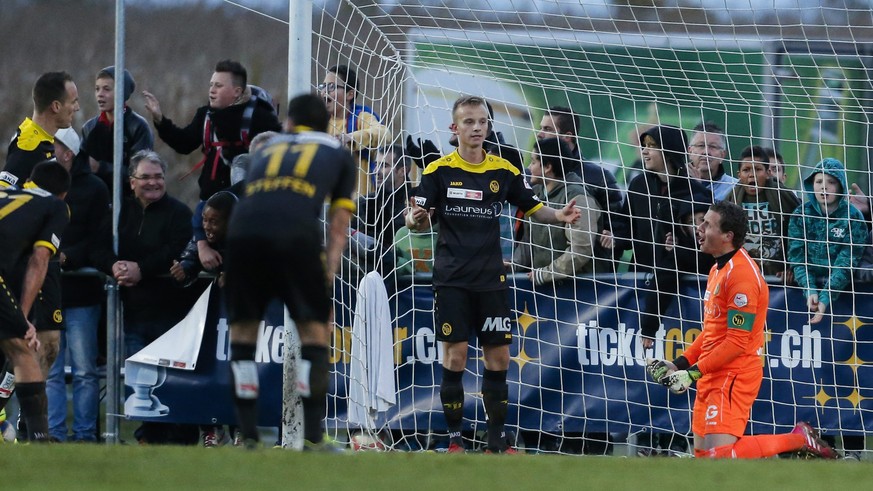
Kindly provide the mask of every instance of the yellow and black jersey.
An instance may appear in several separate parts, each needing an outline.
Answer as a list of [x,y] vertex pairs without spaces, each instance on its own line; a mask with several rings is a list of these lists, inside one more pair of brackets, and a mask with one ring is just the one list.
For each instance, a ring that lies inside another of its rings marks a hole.
[[29,117],[21,123],[15,136],[9,144],[5,166],[4,170],[17,177],[19,182],[23,182],[29,178],[33,168],[37,164],[54,156],[54,137],[46,132],[43,128],[34,122]]
[[68,208],[64,201],[39,188],[21,190],[12,188],[0,189],[0,275],[4,276],[12,273],[17,263],[30,254],[35,247],[46,247],[54,254],[59,248],[61,235],[69,220]]
[[483,162],[476,164],[466,162],[456,151],[431,163],[424,171],[415,198],[416,204],[434,212],[440,225],[434,263],[433,283],[435,287],[452,286],[477,291],[495,290],[505,287],[505,272],[499,240],[499,218],[507,201],[525,211],[527,216],[544,206],[539,201],[519,170],[505,159],[487,154]]
[[344,208],[354,212],[356,203],[351,199],[355,188],[356,167],[352,155],[335,139],[324,133],[306,131],[297,133],[279,136],[271,140],[270,145],[256,153],[247,172],[244,197],[234,211],[230,227],[231,233],[260,235],[277,233],[277,229],[294,224],[316,224],[321,215],[324,202],[329,196],[331,207]]

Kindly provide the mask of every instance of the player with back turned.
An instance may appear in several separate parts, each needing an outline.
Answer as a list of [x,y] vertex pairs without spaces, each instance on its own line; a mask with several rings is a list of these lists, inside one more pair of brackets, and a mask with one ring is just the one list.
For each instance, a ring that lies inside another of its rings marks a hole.
[[[6,188],[0,189],[0,348],[14,368],[16,394],[27,429],[27,438],[31,441],[45,441],[49,440],[45,380],[38,356],[39,341],[34,325],[28,320],[34,309],[37,296],[45,278],[50,257],[57,253],[61,235],[69,220],[68,209],[63,199],[70,186],[70,177],[65,168],[55,161],[45,161],[33,167],[30,184],[26,189]],[[19,262],[27,264],[23,274],[16,279]],[[6,398],[1,398],[0,403],[5,403]]]
[[808,423],[800,422],[789,434],[744,436],[753,403],[757,397],[763,378],[763,372],[760,354],[764,341],[764,332],[769,300],[769,289],[758,266],[743,247],[748,227],[748,219],[744,208],[726,201],[711,206],[696,232],[701,251],[712,255],[716,261],[709,273],[703,303],[702,332],[681,356],[673,361],[647,360],[647,370],[650,376],[676,393],[683,393],[697,380],[697,392],[692,412],[692,427],[695,456],[705,458],[761,458],[788,452],[799,451],[823,458],[835,458],[836,454]]
[[[267,146],[254,155],[247,173],[244,196],[236,207],[228,228],[226,262],[226,299],[230,326],[231,364],[234,398],[240,430],[247,447],[253,447],[258,440],[257,421],[258,376],[255,361],[258,326],[271,299],[278,298],[287,306],[299,332],[303,368],[299,371],[304,415],[304,434],[306,449],[330,451],[332,447],[323,441],[323,420],[326,414],[326,397],[328,388],[331,297],[334,276],[347,241],[347,231],[355,206],[352,196],[355,186],[356,166],[350,153],[335,139],[326,134],[329,116],[322,99],[312,95],[300,95],[290,100],[286,128],[291,134],[274,137]],[[330,199],[327,247],[322,248],[323,229],[320,218],[326,197]]]
[[542,223],[558,224],[575,222],[581,215],[572,200],[561,209],[546,208],[536,197],[518,169],[509,162],[483,150],[483,143],[490,130],[489,115],[484,98],[464,95],[453,104],[451,131],[459,138],[456,151],[429,164],[426,168],[406,219],[408,228],[418,231],[427,229],[431,217],[435,215],[440,225],[435,255],[433,279],[437,339],[443,343],[443,368],[440,396],[450,436],[449,452],[464,452],[464,443],[461,437],[464,397],[462,378],[466,366],[469,339],[475,332],[483,349],[485,370],[481,390],[488,419],[488,452],[515,452],[507,446],[504,429],[508,403],[507,371],[509,366],[512,337],[506,278],[499,240],[499,219],[504,201],[508,201]]

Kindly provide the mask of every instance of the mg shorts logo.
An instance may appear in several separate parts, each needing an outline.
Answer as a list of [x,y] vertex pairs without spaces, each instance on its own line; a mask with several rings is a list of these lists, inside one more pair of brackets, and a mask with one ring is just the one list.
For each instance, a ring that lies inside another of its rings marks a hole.
[[715,405],[710,405],[706,408],[705,419],[708,420],[715,419],[718,415],[718,407]]
[[53,312],[53,321],[58,324],[62,322],[63,320],[61,310],[58,309]]
[[500,187],[498,182],[499,181],[493,180],[489,183],[489,188],[492,193],[496,193],[499,191]]
[[451,335],[452,331],[452,326],[448,323],[443,323],[441,327],[442,335],[447,336]]
[[484,332],[511,332],[511,320],[507,317],[488,317],[485,321],[482,330]]

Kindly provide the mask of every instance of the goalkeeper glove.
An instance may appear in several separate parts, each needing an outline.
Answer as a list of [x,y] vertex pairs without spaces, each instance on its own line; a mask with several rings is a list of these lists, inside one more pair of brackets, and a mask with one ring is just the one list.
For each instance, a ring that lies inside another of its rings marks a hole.
[[682,394],[696,381],[702,377],[700,370],[694,365],[685,370],[680,370],[666,375],[660,379],[660,383],[668,387],[673,394]]
[[646,361],[646,370],[652,380],[659,383],[663,377],[677,371],[677,368],[675,364],[670,361],[647,358]]

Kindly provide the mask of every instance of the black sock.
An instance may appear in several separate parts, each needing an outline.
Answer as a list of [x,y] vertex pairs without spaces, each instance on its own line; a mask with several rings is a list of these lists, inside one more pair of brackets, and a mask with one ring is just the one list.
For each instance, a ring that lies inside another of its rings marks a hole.
[[17,383],[16,391],[20,406],[22,418],[25,422],[27,427],[27,433],[29,441],[48,441],[49,437],[47,415],[47,399],[45,389],[45,382]]
[[463,416],[464,391],[462,381],[463,371],[451,371],[443,366],[442,375],[442,379],[440,389],[440,395],[450,440],[456,443],[462,444],[461,432],[462,428]]
[[302,402],[304,413],[304,438],[311,443],[321,443],[324,434],[323,423],[326,413],[326,398],[328,390],[329,376],[328,347],[307,345],[301,347],[301,358],[310,363],[309,376],[309,383],[310,393],[309,397],[302,397]]
[[483,400],[488,420],[487,424],[488,432],[488,449],[500,451],[506,450],[505,422],[508,404],[508,385],[506,381],[507,371],[493,371],[485,369],[483,376],[482,389]]
[[[238,423],[242,437],[246,440],[259,441],[257,426],[258,419],[257,408],[257,399],[259,391],[257,376],[257,369],[254,362],[256,346],[252,344],[231,343],[231,377],[233,396]],[[254,370],[254,378],[252,381],[252,370]],[[238,376],[246,380],[237,380]]]

